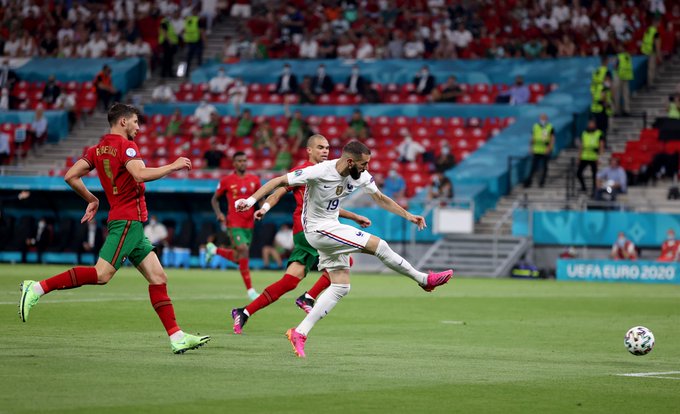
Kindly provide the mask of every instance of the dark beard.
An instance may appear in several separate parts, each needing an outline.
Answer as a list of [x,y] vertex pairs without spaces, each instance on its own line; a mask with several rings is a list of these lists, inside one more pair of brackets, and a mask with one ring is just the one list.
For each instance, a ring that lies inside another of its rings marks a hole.
[[358,170],[358,169],[356,166],[356,165],[349,168],[350,175],[354,180],[358,180],[360,178],[361,174]]

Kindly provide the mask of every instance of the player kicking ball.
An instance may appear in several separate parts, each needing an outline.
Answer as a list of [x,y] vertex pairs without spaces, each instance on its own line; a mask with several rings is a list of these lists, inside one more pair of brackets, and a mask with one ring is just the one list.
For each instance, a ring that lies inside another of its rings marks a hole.
[[[296,186],[298,187],[279,188],[267,198],[261,208],[254,213],[255,219],[260,220],[272,207],[276,205],[287,191],[293,191],[296,205],[293,217],[294,248],[289,257],[286,272],[282,278],[269,286],[254,300],[244,308],[236,308],[232,310],[233,330],[235,334],[241,334],[245,324],[253,314],[276,301],[284,294],[295,289],[300,282],[316,264],[319,254],[309,243],[305,237],[301,218],[305,191],[305,186]],[[324,161],[328,158],[329,146],[327,139],[321,135],[317,134],[311,136],[307,142],[308,161],[296,167],[292,171],[312,166]],[[323,274],[311,289],[296,300],[296,304],[307,313],[312,309],[316,297],[331,284],[328,272],[324,270]],[[339,216],[356,221],[361,227],[368,227],[372,223],[367,218],[340,208]]]
[[65,180],[72,189],[88,203],[82,222],[89,222],[95,218],[100,202],[86,187],[81,178],[95,168],[111,208],[108,217],[108,235],[101,249],[98,260],[94,267],[76,267],[40,282],[25,280],[21,285],[21,297],[19,305],[19,314],[22,321],[27,322],[31,310],[43,295],[55,290],[70,289],[86,285],[104,285],[111,280],[126,258],[130,260],[149,283],[149,296],[153,307],[169,335],[172,350],[176,355],[199,347],[210,341],[210,336],[197,336],[185,333],[179,327],[176,321],[173,306],[167,292],[167,276],[149,240],[144,236],[142,224],[148,216],[144,194],[146,182],[162,178],[173,172],[191,168],[191,162],[187,158],[181,157],[171,164],[156,168],[147,168],[139,155],[139,150],[133,140],[139,130],[139,111],[133,106],[116,103],[108,110],[108,120],[111,127],[109,134],[103,136],[98,144],[88,149],[85,155],[73,165],[65,175]]
[[[211,204],[217,218],[221,223],[225,223],[229,229],[231,242],[234,249],[219,248],[213,243],[206,244],[206,262],[210,262],[212,258],[216,254],[238,264],[241,275],[250,299],[253,300],[259,296],[257,292],[252,286],[252,281],[249,266],[249,250],[253,235],[254,211],[237,211],[232,207],[235,200],[252,195],[261,185],[259,177],[253,174],[246,173],[248,160],[245,153],[238,151],[233,156],[233,163],[235,172],[222,178],[211,200]],[[226,219],[220,208],[219,197],[227,197],[228,214]]]
[[364,253],[374,255],[389,268],[414,280],[426,291],[430,292],[449,281],[453,274],[452,270],[427,274],[414,269],[412,265],[392,250],[384,240],[351,226],[342,224],[338,221],[340,201],[359,189],[364,189],[381,208],[400,216],[417,225],[420,231],[427,226],[424,217],[411,214],[379,191],[367,169],[371,154],[369,148],[357,141],[352,141],[343,148],[342,156],[338,159],[326,161],[270,180],[249,198],[237,200],[235,208],[242,211],[251,208],[258,200],[278,187],[306,185],[302,216],[305,238],[319,253],[319,268],[329,271],[331,285],[319,297],[311,311],[297,327],[289,329],[286,334],[297,356],[305,357],[305,344],[308,334],[316,323],[333,309],[340,299],[350,292],[349,254],[354,253]]

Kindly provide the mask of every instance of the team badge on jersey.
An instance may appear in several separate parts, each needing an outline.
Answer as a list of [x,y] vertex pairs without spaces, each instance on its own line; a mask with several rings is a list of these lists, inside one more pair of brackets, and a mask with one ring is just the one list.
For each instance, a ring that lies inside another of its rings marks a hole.
[[299,169],[301,170],[296,170],[294,173],[295,176],[299,176],[302,175],[303,171],[304,170]]
[[133,148],[127,148],[125,154],[129,157],[135,157],[137,154],[135,149]]
[[338,186],[336,189],[336,195],[340,196],[342,194],[343,190],[343,186]]
[[347,187],[349,191],[352,191],[354,187],[354,186],[349,183],[347,183]]

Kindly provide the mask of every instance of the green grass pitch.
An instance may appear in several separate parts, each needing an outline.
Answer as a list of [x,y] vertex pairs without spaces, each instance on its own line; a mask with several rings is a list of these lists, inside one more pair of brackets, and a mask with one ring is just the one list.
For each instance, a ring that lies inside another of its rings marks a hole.
[[[456,279],[428,295],[407,278],[394,275],[353,275],[352,291],[312,332],[307,343],[308,359],[297,359],[283,333],[305,316],[292,301],[315,281],[315,272],[299,288],[250,319],[242,336],[232,335],[229,309],[248,303],[239,275],[235,272],[169,269],[169,289],[180,325],[188,332],[213,335],[209,345],[183,355],[172,355],[163,327],[150,306],[145,280],[130,268],[125,268],[105,287],[90,286],[48,294],[31,312],[29,323],[21,323],[17,315],[18,285],[25,278],[40,279],[62,270],[66,267],[0,265],[0,413],[46,412],[51,413],[265,413],[298,412],[341,413],[374,412],[407,413],[663,413],[680,412],[680,286],[506,280]],[[647,325],[657,337],[654,352],[644,357],[631,356],[623,346],[623,334],[634,325]],[[258,291],[279,277],[280,272],[252,272]],[[661,373],[647,377],[626,377],[618,374]]]

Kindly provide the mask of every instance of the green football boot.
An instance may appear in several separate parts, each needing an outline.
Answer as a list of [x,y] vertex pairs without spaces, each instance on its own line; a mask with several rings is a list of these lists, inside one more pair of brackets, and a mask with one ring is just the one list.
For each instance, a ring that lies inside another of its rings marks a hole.
[[217,246],[214,243],[210,242],[206,244],[206,252],[205,257],[206,263],[210,263],[212,259],[215,255],[217,250]]
[[28,320],[30,310],[35,306],[40,298],[40,295],[34,292],[33,288],[34,284],[39,282],[29,280],[25,280],[20,284],[21,296],[19,306],[19,315],[22,321],[25,322]]
[[209,336],[197,336],[185,333],[184,339],[177,341],[171,341],[171,346],[173,353],[178,354],[182,354],[186,351],[196,349],[202,346],[208,342],[212,338]]

